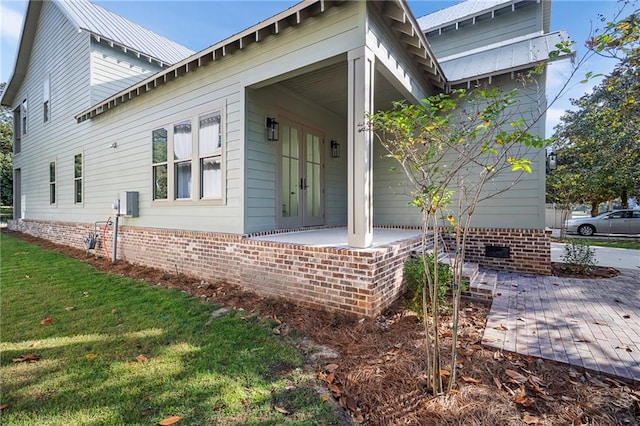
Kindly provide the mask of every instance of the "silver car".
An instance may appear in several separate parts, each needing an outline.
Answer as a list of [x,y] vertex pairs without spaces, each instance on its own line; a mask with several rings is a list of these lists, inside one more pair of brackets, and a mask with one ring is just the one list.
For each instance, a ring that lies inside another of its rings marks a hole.
[[567,232],[572,233],[577,233],[584,236],[590,236],[596,233],[615,234],[640,234],[640,209],[625,209],[606,213],[593,217],[589,217],[570,219],[565,223]]

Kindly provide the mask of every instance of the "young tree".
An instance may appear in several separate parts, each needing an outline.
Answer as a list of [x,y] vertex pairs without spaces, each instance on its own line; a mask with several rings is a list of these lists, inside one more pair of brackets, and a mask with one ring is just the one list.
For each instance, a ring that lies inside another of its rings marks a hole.
[[[542,117],[537,111],[523,110],[516,90],[502,92],[496,89],[477,87],[472,91],[460,90],[431,97],[416,105],[396,103],[391,111],[380,112],[368,117],[370,126],[388,153],[388,157],[395,159],[405,173],[412,191],[413,203],[422,212],[424,283],[422,295],[425,327],[427,374],[433,394],[439,394],[444,390],[440,370],[439,311],[438,292],[437,255],[428,260],[427,251],[432,242],[434,253],[438,253],[442,232],[452,230],[456,236],[453,263],[452,301],[453,307],[453,338],[449,390],[454,385],[458,318],[462,284],[462,274],[467,235],[477,206],[484,201],[507,191],[519,182],[523,175],[532,171],[532,158],[545,144],[545,140],[530,134],[531,126]],[[511,172],[510,178],[504,179],[505,172]]]

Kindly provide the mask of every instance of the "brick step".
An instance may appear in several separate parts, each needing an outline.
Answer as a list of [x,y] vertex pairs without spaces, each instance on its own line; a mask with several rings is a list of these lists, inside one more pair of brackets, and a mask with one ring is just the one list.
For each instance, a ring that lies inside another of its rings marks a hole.
[[470,284],[468,289],[462,293],[465,296],[487,300],[492,300],[496,292],[497,282],[497,271],[483,269],[479,269],[474,280]]
[[[480,269],[479,264],[468,262],[464,262],[463,267],[463,280],[468,283],[468,287],[462,294],[468,297],[486,300],[491,300],[495,295],[497,283],[497,272],[492,270]],[[439,251],[438,256],[438,261],[447,264],[451,266],[454,262],[454,255],[443,251]],[[434,249],[428,249],[427,253],[432,254]],[[419,255],[422,251],[416,251],[413,255]]]

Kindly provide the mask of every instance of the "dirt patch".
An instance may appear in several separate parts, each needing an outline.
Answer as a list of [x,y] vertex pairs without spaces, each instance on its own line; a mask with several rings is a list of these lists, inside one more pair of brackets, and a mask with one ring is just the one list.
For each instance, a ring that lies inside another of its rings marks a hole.
[[[356,423],[375,425],[640,425],[640,389],[636,384],[597,375],[559,363],[495,350],[482,346],[481,341],[490,304],[464,300],[459,328],[459,343],[456,367],[458,374],[453,393],[436,397],[429,395],[425,373],[423,327],[416,315],[397,304],[377,319],[363,319],[300,307],[286,301],[263,297],[224,282],[207,282],[180,274],[171,273],[120,261],[112,266],[106,259],[86,256],[84,251],[59,245],[23,234],[11,233],[17,237],[86,262],[103,271],[143,280],[150,284],[175,288],[229,309],[243,309],[254,315],[273,318],[280,336],[285,339],[295,335],[300,350],[308,357],[309,367],[318,373],[318,382],[344,409]],[[450,346],[451,327],[445,317],[440,334],[445,348]],[[448,354],[444,354],[442,375],[446,382],[450,370]]]
[[612,267],[597,266],[584,273],[576,273],[571,267],[565,263],[552,262],[552,273],[554,276],[570,278],[592,279],[601,278],[610,278],[618,276],[621,273],[616,269]]

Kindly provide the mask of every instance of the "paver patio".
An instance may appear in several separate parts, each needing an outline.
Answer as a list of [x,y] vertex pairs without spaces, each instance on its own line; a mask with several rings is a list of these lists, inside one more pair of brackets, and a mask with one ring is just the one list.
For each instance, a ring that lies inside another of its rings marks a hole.
[[565,363],[602,373],[622,377],[640,382],[640,270],[620,269],[621,274],[617,277],[608,279],[589,279],[561,278],[553,276],[535,276],[512,273],[499,273],[498,284],[482,342],[487,346]]

